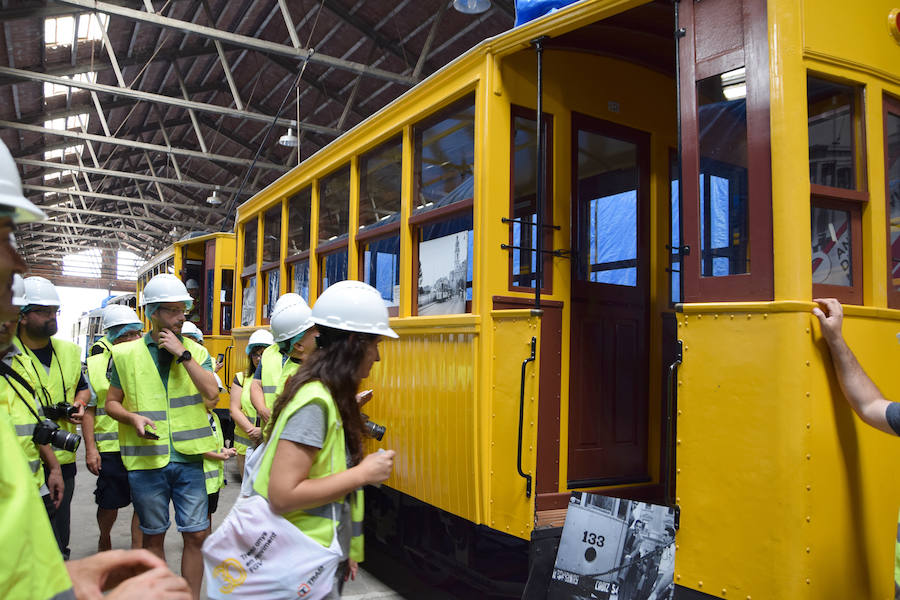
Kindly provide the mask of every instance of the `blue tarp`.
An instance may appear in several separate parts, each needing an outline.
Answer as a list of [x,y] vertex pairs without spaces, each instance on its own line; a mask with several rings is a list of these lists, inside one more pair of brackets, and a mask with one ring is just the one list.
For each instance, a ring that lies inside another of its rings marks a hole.
[[519,26],[550,13],[575,3],[580,0],[516,0],[515,4],[516,14],[515,27]]

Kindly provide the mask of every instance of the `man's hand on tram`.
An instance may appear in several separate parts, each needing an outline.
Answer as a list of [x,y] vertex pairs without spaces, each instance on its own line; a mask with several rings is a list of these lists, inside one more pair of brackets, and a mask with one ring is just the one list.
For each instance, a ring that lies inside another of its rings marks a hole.
[[842,337],[841,331],[843,315],[843,311],[839,302],[833,298],[826,298],[824,299],[813,299],[819,305],[813,308],[812,312],[819,320],[823,336],[829,344]]

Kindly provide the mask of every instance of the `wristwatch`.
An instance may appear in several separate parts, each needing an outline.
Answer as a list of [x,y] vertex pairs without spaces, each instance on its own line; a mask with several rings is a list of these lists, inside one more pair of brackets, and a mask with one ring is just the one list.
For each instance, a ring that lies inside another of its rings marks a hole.
[[189,350],[185,350],[177,359],[176,362],[180,364],[185,362],[191,359],[193,357],[192,356]]

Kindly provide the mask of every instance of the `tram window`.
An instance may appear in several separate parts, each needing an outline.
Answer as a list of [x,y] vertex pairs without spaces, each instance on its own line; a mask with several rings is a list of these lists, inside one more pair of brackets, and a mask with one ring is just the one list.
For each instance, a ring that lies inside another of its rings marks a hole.
[[265,282],[265,292],[264,302],[262,309],[262,316],[264,323],[267,323],[271,317],[275,302],[280,295],[280,269],[277,267],[263,273],[263,277]]
[[281,202],[279,203],[265,212],[263,226],[263,254],[262,261],[264,264],[280,260],[281,232],[282,208]]
[[309,250],[310,238],[311,187],[306,187],[288,200],[289,219],[288,224],[288,255],[294,255]]
[[577,191],[579,200],[587,217],[582,225],[587,255],[579,264],[578,273],[581,280],[632,287],[637,286],[637,266],[638,244],[637,235],[638,185],[637,144],[590,131],[580,130],[577,135],[578,151],[578,174]]
[[857,90],[852,87],[809,75],[807,80],[809,156],[810,183],[835,188],[852,190],[859,189],[859,174],[862,158],[858,151],[859,127],[855,121],[860,113],[857,106]]
[[705,277],[726,276],[750,272],[747,136],[746,88],[744,67],[697,81],[700,172],[699,176],[700,204],[701,275]]
[[364,229],[378,227],[399,221],[399,213],[401,205],[401,193],[402,175],[401,171],[402,141],[399,136],[368,153],[361,156],[359,160],[360,186],[359,215],[359,228]]
[[309,300],[309,259],[295,261],[292,265],[292,286],[291,291],[298,294],[308,302]]
[[670,160],[670,242],[669,246],[670,280],[670,300],[672,304],[681,302],[681,280],[683,275],[682,266],[683,262],[680,250],[681,243],[680,238],[681,230],[679,201],[680,167],[676,154],[672,153]]
[[348,252],[346,248],[334,252],[323,256],[321,260],[321,271],[322,277],[320,293],[336,282],[342,281],[347,279],[348,265]]
[[900,101],[886,97],[884,102],[885,150],[886,194],[889,223],[889,300],[888,304],[892,308],[900,308]]
[[347,165],[334,173],[322,179],[319,184],[319,230],[318,239],[320,245],[346,238],[349,230],[350,175],[350,166]]
[[363,271],[361,279],[378,290],[392,316],[396,316],[399,299],[399,290],[400,238],[398,234],[388,237],[366,242],[363,248],[361,266]]
[[813,294],[817,296],[833,296],[845,302],[861,304],[860,268],[861,262],[859,255],[861,222],[859,206],[852,205],[825,199],[814,198],[811,210],[811,235]]
[[233,285],[234,271],[231,269],[223,269],[222,276],[220,297],[221,307],[221,332],[226,333],[232,329],[232,311]]
[[419,241],[417,247],[418,260],[416,314],[423,315],[456,314],[465,313],[471,311],[474,249],[473,219],[471,212],[442,221],[429,223],[419,227]]
[[244,226],[244,254],[243,267],[245,271],[256,266],[257,250],[257,227],[258,223],[256,218],[251,218]]
[[415,163],[415,186],[414,215],[442,208],[457,202],[472,199],[474,192],[474,120],[475,116],[474,97],[470,96],[438,116],[414,127]]
[[215,271],[212,269],[206,269],[206,279],[204,299],[204,305],[202,311],[204,321],[203,332],[207,335],[211,334],[213,330],[214,282],[214,277]]
[[255,325],[256,302],[256,276],[251,276],[242,281],[243,285],[241,315],[241,326],[251,326]]
[[[513,158],[512,181],[512,195],[510,217],[515,221],[510,224],[510,244],[514,247],[510,251],[511,287],[533,289],[537,265],[536,248],[536,167],[537,133],[536,112],[513,106],[512,129],[512,154]],[[543,222],[549,225],[552,221],[552,204],[550,175],[553,169],[549,167],[544,170],[544,191]],[[547,163],[552,159],[552,121],[550,116],[545,114],[543,124]],[[552,276],[548,276],[552,268],[552,261],[547,254],[544,261],[542,289],[547,293],[551,292]],[[543,250],[552,249],[553,229],[544,228]]]

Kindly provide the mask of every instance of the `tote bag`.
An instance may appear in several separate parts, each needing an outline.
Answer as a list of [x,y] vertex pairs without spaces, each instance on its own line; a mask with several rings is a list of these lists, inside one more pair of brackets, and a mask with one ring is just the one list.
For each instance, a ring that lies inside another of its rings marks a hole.
[[[208,537],[202,548],[208,597],[214,600],[231,599],[294,599],[315,600],[323,598],[329,594],[334,584],[335,573],[342,556],[337,534],[335,509],[332,503],[333,536],[331,545],[326,548],[308,536],[283,517],[272,512],[267,499],[258,495],[244,496],[242,487],[242,494],[219,528]],[[250,490],[265,448],[260,446],[248,460],[257,459],[246,470],[244,482],[251,481]]]

